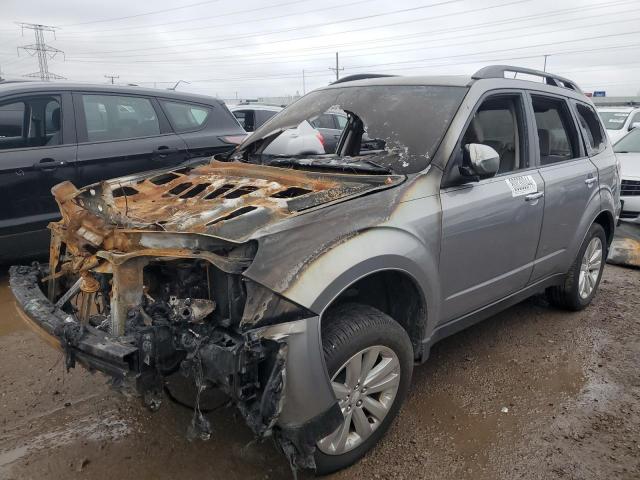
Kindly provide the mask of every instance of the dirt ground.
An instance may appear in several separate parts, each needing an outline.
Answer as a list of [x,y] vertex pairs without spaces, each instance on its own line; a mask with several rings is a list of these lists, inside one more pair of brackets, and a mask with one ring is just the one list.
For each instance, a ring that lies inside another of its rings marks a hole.
[[[567,313],[550,308],[541,297],[533,298],[437,345],[427,363],[415,369],[410,397],[386,438],[358,464],[331,479],[640,479],[640,271],[607,265],[599,294],[592,305],[583,312]],[[269,441],[254,444],[251,433],[232,408],[222,408],[208,415],[215,431],[210,441],[188,441],[185,435],[192,411],[167,400],[157,414],[148,413],[135,398],[126,398],[106,386],[106,378],[80,369],[64,372],[61,356],[24,327],[17,318],[5,275],[0,283],[0,479],[182,479],[292,479],[288,464]]]

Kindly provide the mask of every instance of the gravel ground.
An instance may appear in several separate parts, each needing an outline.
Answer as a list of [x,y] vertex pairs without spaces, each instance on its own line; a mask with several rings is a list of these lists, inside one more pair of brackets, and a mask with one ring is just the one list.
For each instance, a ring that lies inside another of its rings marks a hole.
[[[327,479],[640,479],[640,271],[607,265],[599,294],[587,310],[571,314],[550,308],[542,297],[533,298],[436,345],[428,362],[414,370],[411,393],[400,416],[381,443],[358,464]],[[270,442],[253,443],[251,433],[232,408],[221,408],[208,415],[215,429],[211,441],[187,441],[185,434],[192,412],[167,400],[157,414],[148,413],[135,398],[127,398],[107,387],[105,377],[78,369],[64,373],[61,356],[20,324],[4,277],[0,286],[0,479],[24,480],[33,479],[268,479],[292,478],[288,465]],[[221,399],[210,398],[207,403],[217,406]]]

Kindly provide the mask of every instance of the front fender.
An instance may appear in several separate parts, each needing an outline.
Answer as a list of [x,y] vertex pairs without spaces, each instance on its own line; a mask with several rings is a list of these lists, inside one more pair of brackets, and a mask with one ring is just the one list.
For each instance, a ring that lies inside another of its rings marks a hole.
[[412,278],[422,293],[427,310],[427,318],[432,319],[438,318],[436,310],[437,306],[436,300],[440,295],[438,283],[434,277],[438,270],[437,260],[419,239],[408,232],[392,227],[378,227],[361,233],[335,246],[316,259],[303,271],[283,294],[287,298],[320,314],[344,291],[359,280],[376,272],[391,270],[403,272]]

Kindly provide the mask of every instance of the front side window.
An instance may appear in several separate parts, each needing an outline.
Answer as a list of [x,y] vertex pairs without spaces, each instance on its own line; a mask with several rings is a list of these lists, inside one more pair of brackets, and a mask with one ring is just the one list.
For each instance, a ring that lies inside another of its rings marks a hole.
[[0,150],[61,145],[62,141],[61,136],[61,101],[59,96],[44,96],[40,97],[32,97],[9,103],[0,106]]
[[460,148],[464,149],[466,145],[474,143],[487,145],[491,147],[498,153],[500,160],[498,174],[511,172],[529,167],[529,161],[524,146],[523,108],[521,95],[501,95],[491,97],[484,101],[474,115],[463,136]]
[[175,131],[178,133],[197,130],[204,126],[210,114],[210,109],[203,106],[190,104],[179,102],[165,101],[161,101],[162,106],[166,113]]
[[160,128],[158,118],[150,100],[145,98],[130,96],[102,95],[83,94],[82,97],[88,141],[109,141],[160,135]]
[[576,108],[578,115],[578,119],[588,144],[589,150],[592,155],[597,154],[605,148],[605,135],[597,116],[593,109],[586,105],[578,103],[576,104]]
[[542,166],[570,160],[579,156],[579,150],[576,132],[568,106],[565,100],[548,97],[533,95],[532,99],[537,131],[540,153],[540,165]]

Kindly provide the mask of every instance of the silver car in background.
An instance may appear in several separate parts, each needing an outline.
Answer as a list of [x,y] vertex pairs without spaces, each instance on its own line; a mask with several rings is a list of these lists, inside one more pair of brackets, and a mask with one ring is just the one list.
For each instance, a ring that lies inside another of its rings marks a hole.
[[614,146],[614,151],[621,165],[621,186],[620,197],[623,203],[623,207],[620,216],[621,221],[638,224],[640,225],[640,129],[637,128],[632,130],[618,141]]

